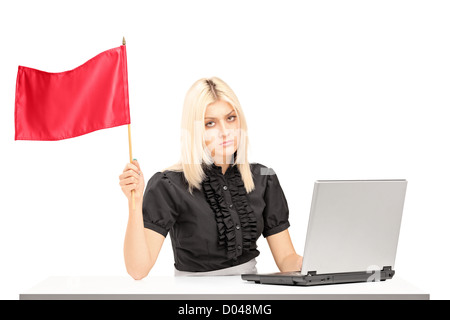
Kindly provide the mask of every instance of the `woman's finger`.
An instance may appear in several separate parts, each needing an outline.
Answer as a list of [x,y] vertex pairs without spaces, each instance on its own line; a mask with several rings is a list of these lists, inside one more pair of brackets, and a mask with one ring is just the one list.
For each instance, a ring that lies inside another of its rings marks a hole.
[[137,168],[139,173],[141,170],[140,165],[139,164],[137,160],[138,159],[133,159],[132,164],[134,164]]
[[124,172],[131,169],[132,170],[136,171],[134,172],[139,172],[140,170],[137,166],[132,163],[127,163],[123,171]]
[[135,184],[133,183],[137,184],[139,181],[139,179],[135,177],[130,177],[120,180],[119,184],[124,186],[130,184]]
[[139,174],[132,170],[129,170],[125,172],[120,175],[119,178],[121,180],[131,176],[133,176],[138,179],[139,178]]

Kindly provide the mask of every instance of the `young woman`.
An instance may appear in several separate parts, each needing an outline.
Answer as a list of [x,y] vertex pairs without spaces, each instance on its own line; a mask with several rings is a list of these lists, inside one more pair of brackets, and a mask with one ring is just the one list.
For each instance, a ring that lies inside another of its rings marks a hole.
[[[247,150],[248,145],[247,126],[243,111],[235,94],[225,82],[216,77],[196,81],[188,91],[185,99],[182,117],[181,156],[178,163],[154,174],[148,182],[144,190],[145,180],[137,160],[127,164],[119,177],[122,190],[128,199],[129,215],[124,244],[124,255],[127,272],[135,279],[145,278],[154,265],[166,236],[170,233],[175,263],[175,275],[236,275],[256,272],[256,258],[259,254],[256,243],[261,234],[266,238],[276,263],[280,271],[297,271],[301,269],[302,257],[296,253],[289,235],[288,205],[276,174],[273,170],[259,163],[248,163]],[[131,206],[131,193],[134,189],[135,211]]]

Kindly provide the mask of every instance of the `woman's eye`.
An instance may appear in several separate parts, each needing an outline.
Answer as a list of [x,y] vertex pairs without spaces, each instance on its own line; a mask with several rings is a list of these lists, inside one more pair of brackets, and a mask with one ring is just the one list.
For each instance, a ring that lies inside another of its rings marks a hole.
[[[206,125],[204,126],[211,127],[213,126],[209,124],[214,124],[214,122],[212,121],[208,122],[205,124]],[[234,121],[236,117],[237,116],[231,116],[229,117],[228,118],[228,119],[233,118],[233,119],[229,121]]]

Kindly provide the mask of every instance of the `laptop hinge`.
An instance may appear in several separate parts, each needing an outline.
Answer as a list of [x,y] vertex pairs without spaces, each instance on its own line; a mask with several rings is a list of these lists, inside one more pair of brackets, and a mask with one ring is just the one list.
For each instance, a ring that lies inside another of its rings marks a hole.
[[317,272],[315,271],[308,271],[307,276],[313,276],[317,275]]
[[384,266],[382,270],[380,271],[385,274],[383,275],[387,278],[391,278],[395,275],[395,271],[393,270],[391,266]]

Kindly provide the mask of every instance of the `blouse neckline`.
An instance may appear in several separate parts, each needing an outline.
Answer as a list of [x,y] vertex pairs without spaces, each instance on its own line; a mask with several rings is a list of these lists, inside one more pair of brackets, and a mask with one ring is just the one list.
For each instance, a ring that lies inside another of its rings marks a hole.
[[237,165],[235,164],[235,160],[237,156],[237,150],[232,157],[232,161],[229,165],[225,173],[223,175],[222,170],[222,166],[217,165],[213,162],[208,168],[206,165],[205,169],[207,169],[204,171],[216,173],[223,176],[227,176],[231,175],[232,172],[236,173],[236,171],[239,171]]

